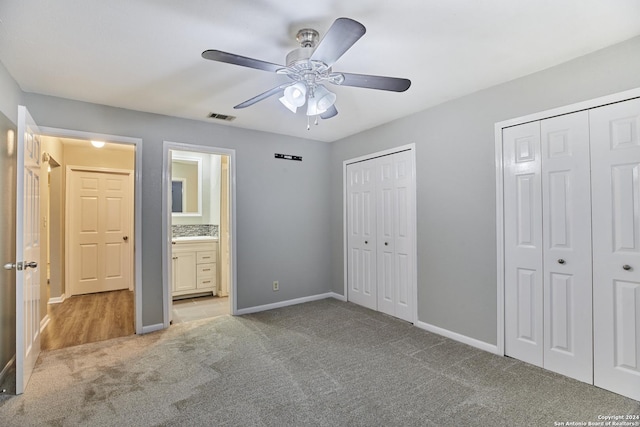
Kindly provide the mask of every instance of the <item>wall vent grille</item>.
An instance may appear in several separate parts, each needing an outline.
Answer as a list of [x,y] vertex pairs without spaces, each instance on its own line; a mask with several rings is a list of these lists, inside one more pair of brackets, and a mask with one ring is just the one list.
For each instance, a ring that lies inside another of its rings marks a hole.
[[236,119],[236,116],[227,115],[223,114],[213,113],[214,112],[210,113],[209,112],[208,118],[217,119],[217,120],[232,121]]

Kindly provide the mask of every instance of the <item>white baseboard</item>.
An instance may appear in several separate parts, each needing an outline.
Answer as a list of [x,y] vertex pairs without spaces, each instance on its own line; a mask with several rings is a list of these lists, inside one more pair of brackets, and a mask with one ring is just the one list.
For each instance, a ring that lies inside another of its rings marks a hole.
[[61,303],[66,299],[65,294],[63,294],[59,297],[52,297],[48,300],[48,304],[56,304]]
[[3,383],[5,378],[7,374],[11,369],[15,362],[15,354],[7,363],[4,367],[0,373],[0,384]]
[[40,333],[42,333],[49,323],[50,322],[50,318],[48,314],[41,320],[40,325]]
[[502,356],[498,351],[497,345],[491,344],[454,332],[420,321],[416,321],[414,325],[417,327],[454,340],[471,346],[494,354]]
[[268,304],[245,308],[237,310],[236,315],[242,315],[254,313],[285,307],[328,298],[334,297],[334,292],[329,292],[327,293],[314,295],[312,296],[304,297]]
[[164,324],[162,323],[158,323],[158,324],[143,326],[142,329],[142,334],[145,334],[153,332],[164,329]]
[[343,302],[347,302],[347,300],[346,296],[332,292],[330,292],[328,293],[329,297],[336,299]]

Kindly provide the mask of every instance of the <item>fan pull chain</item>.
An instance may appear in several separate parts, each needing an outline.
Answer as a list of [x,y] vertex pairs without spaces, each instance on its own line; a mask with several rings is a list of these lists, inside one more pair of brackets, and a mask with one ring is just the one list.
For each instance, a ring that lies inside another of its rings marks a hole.
[[307,118],[307,130],[310,130],[310,120],[308,115]]
[[315,120],[314,124],[317,126],[319,124],[318,117],[319,116],[315,116]]

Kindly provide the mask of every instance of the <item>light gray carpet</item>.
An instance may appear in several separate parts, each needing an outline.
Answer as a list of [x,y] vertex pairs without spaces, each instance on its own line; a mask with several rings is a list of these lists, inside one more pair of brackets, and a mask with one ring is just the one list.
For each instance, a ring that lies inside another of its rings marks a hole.
[[105,426],[338,426],[345,425],[382,426],[553,426],[555,422],[597,422],[599,415],[640,414],[640,403],[509,358],[499,357],[421,330],[399,320],[351,304],[332,300],[324,300],[241,317],[225,316],[171,326],[169,330],[42,353],[25,394],[5,400],[0,407],[0,425]]

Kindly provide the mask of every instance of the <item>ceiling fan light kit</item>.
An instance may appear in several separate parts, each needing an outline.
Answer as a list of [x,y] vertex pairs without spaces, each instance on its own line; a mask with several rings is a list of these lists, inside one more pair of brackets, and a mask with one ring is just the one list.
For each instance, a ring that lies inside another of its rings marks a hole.
[[298,31],[296,38],[301,47],[293,50],[286,57],[286,66],[279,65],[217,50],[207,50],[202,53],[202,58],[286,75],[292,82],[282,84],[235,106],[235,109],[245,108],[278,93],[283,95],[278,99],[285,107],[294,113],[301,107],[307,104],[306,114],[308,118],[314,116],[316,125],[318,116],[326,120],[338,114],[335,104],[337,98],[336,94],[327,89],[323,83],[327,82],[336,85],[358,87],[399,92],[407,91],[411,84],[410,80],[401,78],[333,72],[331,67],[349,48],[363,36],[366,31],[365,27],[357,21],[347,18],[338,18],[329,29],[322,40],[318,43],[319,35],[317,31],[307,28]]

